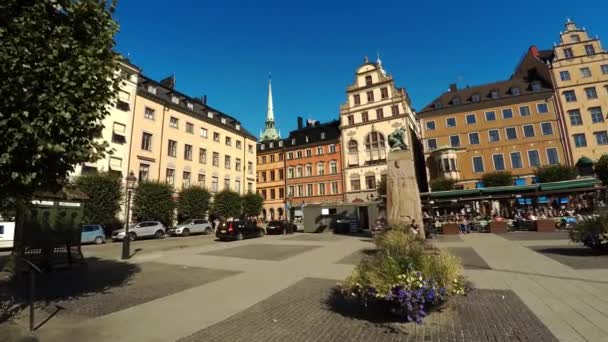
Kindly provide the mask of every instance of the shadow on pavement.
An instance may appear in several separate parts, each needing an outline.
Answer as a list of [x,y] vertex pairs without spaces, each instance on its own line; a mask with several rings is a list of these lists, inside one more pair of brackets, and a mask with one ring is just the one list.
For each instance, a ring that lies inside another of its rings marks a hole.
[[373,303],[369,303],[365,305],[358,300],[347,298],[337,288],[333,288],[326,299],[325,304],[330,310],[341,315],[342,316],[366,321],[378,324],[400,322],[404,321],[399,316],[388,313],[386,309],[379,306]]
[[603,256],[608,255],[607,252],[600,251],[585,247],[580,247],[555,247],[539,248],[535,248],[537,252],[549,254],[561,255],[566,256]]

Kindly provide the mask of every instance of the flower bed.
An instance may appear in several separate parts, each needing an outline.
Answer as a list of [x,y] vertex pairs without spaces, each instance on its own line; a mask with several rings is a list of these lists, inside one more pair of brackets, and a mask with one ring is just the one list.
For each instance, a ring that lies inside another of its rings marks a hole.
[[581,221],[577,222],[572,231],[570,231],[570,239],[575,242],[581,243],[586,246],[593,249],[608,252],[608,214],[602,214],[602,215]]
[[458,258],[444,251],[440,250],[409,234],[406,230],[396,227],[381,234],[374,240],[379,252],[363,259],[348,279],[339,285],[338,292],[343,296],[352,300],[358,301],[367,306],[372,306],[397,315],[405,321],[421,324],[424,318],[430,310],[439,306],[446,302],[450,296],[459,295],[465,295],[471,288],[470,284],[462,274],[462,267]]

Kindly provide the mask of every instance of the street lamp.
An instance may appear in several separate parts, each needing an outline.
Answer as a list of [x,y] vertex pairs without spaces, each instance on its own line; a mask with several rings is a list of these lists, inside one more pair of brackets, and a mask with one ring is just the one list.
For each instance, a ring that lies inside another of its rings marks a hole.
[[125,218],[125,234],[123,239],[122,254],[122,259],[125,260],[130,258],[130,244],[129,223],[129,219],[131,196],[133,188],[134,190],[137,179],[134,174],[132,170],[126,178],[126,186],[127,198]]

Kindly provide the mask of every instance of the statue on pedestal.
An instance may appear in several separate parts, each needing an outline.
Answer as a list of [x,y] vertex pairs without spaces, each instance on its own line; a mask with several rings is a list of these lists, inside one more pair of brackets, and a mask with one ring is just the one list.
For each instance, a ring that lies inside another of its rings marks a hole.
[[388,140],[390,151],[408,150],[407,139],[407,128],[404,126],[396,129],[388,136]]

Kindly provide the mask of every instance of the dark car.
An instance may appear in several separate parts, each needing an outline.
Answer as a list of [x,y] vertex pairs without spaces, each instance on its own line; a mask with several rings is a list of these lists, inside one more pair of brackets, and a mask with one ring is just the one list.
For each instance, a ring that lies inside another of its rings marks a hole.
[[270,235],[273,234],[290,234],[294,233],[297,229],[297,226],[287,221],[281,221],[275,220],[269,222],[266,228],[266,233]]
[[253,238],[260,237],[264,236],[264,230],[258,226],[253,222],[242,220],[235,220],[229,221],[221,222],[218,227],[216,231],[216,237],[222,241],[227,240],[241,240],[247,238]]

